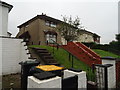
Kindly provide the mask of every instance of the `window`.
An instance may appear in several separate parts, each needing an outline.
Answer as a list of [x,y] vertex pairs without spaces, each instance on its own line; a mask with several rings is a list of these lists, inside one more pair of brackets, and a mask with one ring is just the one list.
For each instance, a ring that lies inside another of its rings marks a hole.
[[48,26],[52,27],[56,27],[56,23],[48,21],[45,21],[45,24]]
[[48,43],[53,43],[53,39],[56,43],[56,40],[57,36],[52,34],[46,34],[46,41],[48,41]]
[[56,27],[56,24],[53,22],[51,22],[50,26],[52,27]]
[[48,21],[47,21],[44,23],[48,26],[50,26],[50,22]]

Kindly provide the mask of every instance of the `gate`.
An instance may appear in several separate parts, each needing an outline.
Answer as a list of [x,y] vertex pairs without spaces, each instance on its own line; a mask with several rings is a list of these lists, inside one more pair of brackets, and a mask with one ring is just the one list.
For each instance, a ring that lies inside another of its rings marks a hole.
[[62,79],[62,90],[72,89],[77,90],[78,90],[78,76],[76,75],[74,76]]
[[105,72],[104,68],[100,67],[101,66],[97,66],[95,67],[96,71],[96,79],[97,87],[100,88],[104,88],[105,80],[105,75],[104,77]]
[[101,88],[107,90],[108,90],[108,68],[114,65],[110,64],[103,64],[105,65],[99,64],[95,64],[97,65],[92,65],[94,66],[92,70],[91,71],[91,72],[93,75],[90,74],[88,80],[88,84],[87,82],[88,86],[87,84],[88,88],[88,89],[93,88]]
[[95,65],[96,69],[96,77],[97,83],[97,87],[100,88],[107,90],[108,90],[108,86],[109,88],[108,83],[108,68],[114,65],[110,64],[106,64],[102,65],[101,64],[97,64]]

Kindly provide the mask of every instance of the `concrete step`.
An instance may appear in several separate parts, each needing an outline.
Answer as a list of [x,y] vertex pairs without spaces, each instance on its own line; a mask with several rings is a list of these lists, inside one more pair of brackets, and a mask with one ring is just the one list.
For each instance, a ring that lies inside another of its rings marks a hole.
[[40,55],[45,56],[51,56],[51,54],[49,53],[40,53]]
[[30,57],[27,59],[38,59],[35,57]]
[[37,50],[37,52],[42,53],[50,53],[46,50]]
[[57,62],[53,59],[45,59],[44,61],[47,63],[55,63]]
[[45,60],[46,59],[53,59],[53,57],[51,56],[43,56]]

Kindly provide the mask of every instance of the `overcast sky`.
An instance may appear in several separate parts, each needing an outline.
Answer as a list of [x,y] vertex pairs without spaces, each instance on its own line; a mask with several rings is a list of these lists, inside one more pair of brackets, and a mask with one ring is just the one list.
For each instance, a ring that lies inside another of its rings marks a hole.
[[101,43],[108,43],[113,40],[115,39],[115,34],[119,33],[118,32],[118,0],[83,0],[85,1],[79,0],[38,0],[1,0],[13,5],[13,8],[9,14],[8,31],[9,31],[15,36],[18,32],[17,26],[32,18],[37,15],[40,15],[41,13],[45,13],[45,14],[54,18],[62,20],[62,19],[61,15],[72,16],[73,18],[77,16],[81,19],[82,24],[85,28],[87,30],[97,34],[101,36]]

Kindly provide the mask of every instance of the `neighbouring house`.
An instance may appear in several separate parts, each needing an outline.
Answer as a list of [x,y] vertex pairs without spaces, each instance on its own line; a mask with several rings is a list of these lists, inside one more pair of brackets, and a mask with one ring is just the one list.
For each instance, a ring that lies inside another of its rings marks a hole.
[[27,50],[27,46],[23,46],[27,43],[23,42],[23,39],[18,39],[14,37],[11,37],[12,34],[9,32],[8,31],[8,15],[11,10],[13,7],[13,6],[5,2],[1,1],[0,2],[0,76],[3,75],[14,73],[19,73],[21,70],[20,65],[18,64],[19,62],[29,60],[30,55],[26,53],[30,52]]
[[78,40],[80,42],[85,42],[89,43],[90,42],[100,43],[100,36],[95,33],[93,33],[84,29],[82,30],[80,30],[80,34]]
[[7,36],[8,26],[7,28],[8,24],[8,14],[11,10],[13,6],[4,2],[0,1],[0,36]]
[[[40,45],[45,45],[49,43],[50,44],[54,42],[51,40],[53,40],[58,43],[61,44],[66,44],[66,42],[64,38],[62,38],[60,34],[56,29],[62,21],[59,20],[48,16],[44,14],[40,15],[38,15],[22,24],[18,26],[19,30],[19,31],[16,37],[18,38],[22,38],[27,41],[28,41],[29,44]],[[81,29],[81,34],[78,40],[80,42],[95,42],[100,43],[100,35],[99,37],[96,33],[95,35],[98,37],[94,37],[94,33],[88,32],[90,31],[82,30]]]

